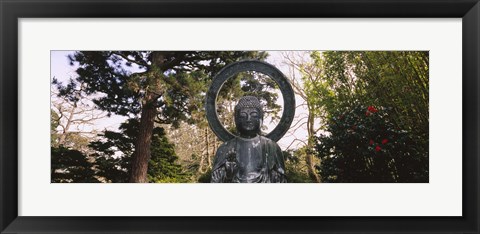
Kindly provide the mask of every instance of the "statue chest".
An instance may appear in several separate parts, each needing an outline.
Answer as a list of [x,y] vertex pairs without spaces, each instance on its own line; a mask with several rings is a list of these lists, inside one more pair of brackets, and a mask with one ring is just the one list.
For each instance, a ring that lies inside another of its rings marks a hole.
[[261,182],[266,179],[266,172],[268,171],[266,168],[266,156],[264,148],[259,137],[251,139],[245,140],[238,139],[236,143],[236,169],[235,176],[234,180],[241,182],[250,182],[248,183],[257,182]]

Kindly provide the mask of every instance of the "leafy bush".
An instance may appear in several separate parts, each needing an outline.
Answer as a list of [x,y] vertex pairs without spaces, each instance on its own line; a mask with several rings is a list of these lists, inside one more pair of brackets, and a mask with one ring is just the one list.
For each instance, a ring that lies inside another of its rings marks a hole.
[[342,112],[335,113],[328,121],[326,132],[317,138],[316,154],[321,160],[321,164],[316,167],[324,182],[378,182],[382,183],[395,182],[428,182],[428,133],[422,136],[415,135],[407,131],[399,129],[394,125],[388,115],[389,109],[381,107],[356,105],[354,107]]
[[287,182],[290,183],[316,183],[308,175],[304,158],[305,158],[305,153],[306,147],[293,151],[289,150],[287,151],[283,151],[285,162]]
[[210,183],[212,170],[210,168],[209,170],[205,172],[206,173],[200,175],[198,179],[198,183]]

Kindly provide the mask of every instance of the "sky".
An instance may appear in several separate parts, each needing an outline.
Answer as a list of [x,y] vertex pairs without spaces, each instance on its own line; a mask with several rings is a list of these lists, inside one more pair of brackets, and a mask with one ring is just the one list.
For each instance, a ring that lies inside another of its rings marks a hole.
[[[73,51],[51,51],[51,78],[55,77],[58,80],[62,82],[66,82],[71,78],[76,78],[75,66],[71,66],[68,59],[68,55],[73,53]],[[128,118],[126,117],[112,114],[111,116],[99,119],[94,121],[94,124],[78,126],[72,131],[90,132],[97,131],[97,132],[105,130],[118,131],[118,126]],[[282,139],[278,141],[279,146],[284,150],[288,149],[294,149],[302,146],[300,141],[296,141],[292,144],[295,139],[299,139],[306,140],[307,136],[306,124],[302,124],[304,125],[295,131],[288,131]],[[299,75],[298,71],[293,71],[285,64],[281,51],[268,51],[269,56],[265,61],[275,66],[287,76],[290,76],[294,72]],[[308,115],[308,109],[298,105],[305,101],[299,96],[295,95],[297,107],[295,111],[295,117],[292,125],[299,121],[305,122],[305,116]],[[271,124],[267,119],[264,123],[268,126],[266,132],[269,132],[276,127],[276,123]],[[283,108],[283,101],[280,97],[277,101]],[[51,97],[53,102],[55,97]]]

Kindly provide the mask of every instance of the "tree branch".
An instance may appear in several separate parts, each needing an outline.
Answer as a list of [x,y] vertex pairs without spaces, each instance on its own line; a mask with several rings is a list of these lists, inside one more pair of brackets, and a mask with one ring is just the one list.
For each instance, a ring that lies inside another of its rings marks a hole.
[[111,54],[116,55],[120,57],[129,62],[134,63],[141,66],[148,67],[149,65],[149,64],[143,61],[141,61],[133,60],[129,58],[124,54],[123,54],[119,51],[113,51],[109,54],[111,55],[113,55]]

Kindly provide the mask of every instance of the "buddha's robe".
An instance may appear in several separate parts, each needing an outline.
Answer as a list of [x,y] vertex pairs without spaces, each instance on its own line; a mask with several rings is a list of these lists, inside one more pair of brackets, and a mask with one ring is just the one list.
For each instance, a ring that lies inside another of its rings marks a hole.
[[253,138],[245,138],[237,137],[221,145],[216,152],[211,180],[212,183],[285,183],[286,181],[284,160],[282,152],[277,143],[263,136],[257,136]]

